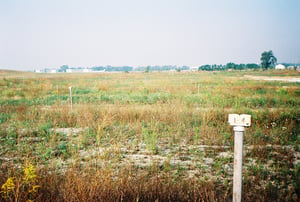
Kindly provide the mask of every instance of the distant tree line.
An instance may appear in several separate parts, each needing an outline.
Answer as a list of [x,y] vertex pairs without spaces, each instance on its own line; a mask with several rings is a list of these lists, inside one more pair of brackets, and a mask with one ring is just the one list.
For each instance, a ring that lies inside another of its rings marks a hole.
[[199,71],[222,71],[231,69],[234,70],[240,70],[253,69],[257,69],[261,67],[257,64],[253,63],[247,64],[242,64],[228,63],[225,65],[221,65],[223,64],[217,65],[218,64],[208,65],[203,65],[198,68]]
[[[245,70],[249,69],[250,70],[262,68],[264,70],[266,70],[270,68],[274,68],[277,62],[277,58],[276,58],[273,53],[271,49],[270,51],[264,51],[261,55],[261,64],[259,65],[254,63],[244,64],[237,64],[230,62],[225,65],[220,64],[220,65],[215,64],[209,65],[210,64],[200,66],[198,67],[198,71],[214,71],[237,70]],[[164,71],[175,70],[179,72],[182,70],[187,70],[191,69],[187,66],[167,65],[141,66],[133,68],[132,66],[109,66],[111,65],[103,66],[96,66],[89,68],[81,67],[73,68],[75,67],[69,68],[69,66],[67,65],[62,65],[58,71],[61,72],[66,72],[68,68],[69,69],[89,69],[95,71],[102,71],[104,70],[109,72],[114,71],[121,71],[125,72],[136,71],[141,71],[145,72],[154,71]]]
[[[166,71],[175,70],[179,72],[179,71],[183,70],[187,70],[191,69],[187,66],[168,65],[158,66],[160,65],[150,66],[141,66],[133,68],[132,66],[109,66],[111,65],[103,66],[97,66],[86,68],[88,67],[70,67],[67,65],[62,65],[58,70],[58,72],[66,72],[68,68],[69,69],[89,69],[93,71],[102,71],[104,70],[108,72],[117,71],[127,72],[134,71],[141,71],[145,72],[154,71]],[[221,65],[223,64],[217,65],[218,64],[208,65],[203,65],[198,68],[199,71],[221,71],[230,69],[235,70],[256,69],[261,67],[257,64],[242,64],[228,63],[225,65]]]
[[[276,58],[273,53],[271,49],[270,51],[264,51],[261,55],[261,64],[259,65],[254,63],[244,64],[237,64],[230,62],[225,65],[221,64],[217,65],[217,64],[208,65],[210,64],[200,66],[198,67],[198,71],[214,71],[237,70],[245,70],[249,69],[250,70],[262,68],[263,70],[267,70],[271,68],[274,68],[277,62],[277,58]],[[105,66],[83,67],[71,67],[71,68],[67,65],[62,65],[58,70],[58,72],[66,72],[68,68],[69,69],[89,69],[95,71],[102,71],[104,70],[109,72],[116,71],[130,72],[131,71],[141,71],[145,72],[154,71],[163,71],[176,70],[178,73],[182,70],[187,70],[191,69],[187,66],[167,65],[142,66],[136,67],[135,68],[131,66],[111,66],[109,65]],[[286,66],[298,66],[299,64],[286,63],[282,63]],[[50,69],[46,69],[44,70],[48,70]]]
[[133,67],[129,66],[113,66],[107,65],[109,66],[96,66],[89,69],[92,69],[94,71],[102,71],[104,70],[109,72],[116,71],[121,71],[128,72],[133,70]]
[[134,69],[136,71],[162,71],[177,70],[177,71],[180,70],[188,70],[189,68],[188,66],[184,66],[170,65],[164,65],[162,66],[156,65],[154,66],[141,66]]
[[[141,66],[134,68],[131,66],[113,66],[107,65],[109,66],[97,66],[89,68],[87,69],[90,69],[94,71],[102,71],[104,70],[109,72],[114,71],[121,71],[125,72],[136,71],[160,71],[177,70],[188,70],[189,68],[188,66],[184,66],[168,65],[158,66],[160,65],[150,66]],[[75,68],[78,69],[85,69],[83,68]]]

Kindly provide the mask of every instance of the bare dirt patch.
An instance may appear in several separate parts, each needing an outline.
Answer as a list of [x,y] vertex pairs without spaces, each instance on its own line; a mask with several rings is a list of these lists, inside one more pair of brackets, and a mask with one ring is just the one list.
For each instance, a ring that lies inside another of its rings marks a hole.
[[261,76],[257,76],[245,75],[244,78],[247,78],[255,80],[273,81],[291,82],[300,82],[300,78],[294,77],[275,77]]

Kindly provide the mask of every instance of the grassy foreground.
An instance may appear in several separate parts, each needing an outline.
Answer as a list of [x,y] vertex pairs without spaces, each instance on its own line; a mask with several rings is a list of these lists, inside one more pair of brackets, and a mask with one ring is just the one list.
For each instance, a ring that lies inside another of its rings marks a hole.
[[[246,131],[244,142],[243,201],[299,201],[300,194],[300,84],[277,81],[266,81],[254,80],[244,75],[261,76],[300,77],[297,71],[237,72],[185,72],[74,74],[40,74],[0,71],[0,171],[1,201],[175,201],[225,201],[231,198],[232,191],[233,155],[233,132],[227,121],[228,113],[244,113],[252,115],[252,125]],[[73,107],[70,107],[69,86],[73,87]]]

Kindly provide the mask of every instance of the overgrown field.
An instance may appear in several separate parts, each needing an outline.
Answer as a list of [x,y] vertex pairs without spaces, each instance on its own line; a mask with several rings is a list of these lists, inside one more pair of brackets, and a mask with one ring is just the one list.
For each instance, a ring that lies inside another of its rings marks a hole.
[[[299,201],[300,197],[300,83],[252,80],[244,75],[269,76],[300,77],[297,71],[237,72],[168,72],[134,73],[62,74],[40,74],[0,71],[0,171],[1,201],[192,201],[225,201],[231,198],[232,190],[233,160],[233,131],[227,122],[228,113],[244,113],[252,115],[252,125],[247,130],[244,138],[243,201]],[[69,86],[72,86],[73,106],[70,106]]]

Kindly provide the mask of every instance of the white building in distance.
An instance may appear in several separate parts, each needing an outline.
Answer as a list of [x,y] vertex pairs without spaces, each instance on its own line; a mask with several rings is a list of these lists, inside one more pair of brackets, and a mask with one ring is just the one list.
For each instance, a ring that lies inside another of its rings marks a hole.
[[193,66],[189,68],[191,69],[189,70],[194,71],[198,71],[199,67],[197,66]]
[[278,70],[283,70],[287,68],[284,66],[285,65],[279,64],[275,66],[275,69]]

